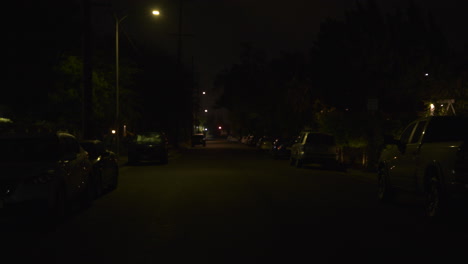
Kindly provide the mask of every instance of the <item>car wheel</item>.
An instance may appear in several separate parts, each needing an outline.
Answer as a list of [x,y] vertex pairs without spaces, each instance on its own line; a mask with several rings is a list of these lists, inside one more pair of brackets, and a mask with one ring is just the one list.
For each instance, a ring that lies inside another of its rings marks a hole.
[[54,196],[54,203],[52,207],[50,210],[49,216],[51,219],[50,223],[53,225],[59,224],[65,219],[67,208],[66,198],[66,194],[64,185],[60,185],[57,189]]
[[291,166],[294,166],[296,162],[296,161],[291,155],[290,160],[290,162],[289,162]]
[[296,159],[295,166],[298,168],[302,168],[303,166],[303,161],[300,159]]
[[110,190],[115,190],[118,186],[119,170],[117,164],[114,168],[113,178],[112,179],[110,187]]
[[432,173],[428,177],[426,182],[425,195],[425,212],[427,216],[433,219],[440,217],[444,212],[445,207],[444,206],[444,199],[440,181],[436,174]]
[[[94,187],[93,184],[93,180],[92,178],[88,178],[90,179],[87,184],[85,188],[81,194],[80,204],[82,208],[86,208],[90,207],[94,197],[95,193]],[[91,176],[92,175],[88,176],[91,177]]]
[[103,191],[102,180],[102,174],[100,173],[96,173],[96,174],[93,178],[93,183],[92,181],[91,187],[93,191],[93,200],[98,198],[102,196]]
[[164,164],[168,164],[168,155],[167,155],[163,157],[162,156],[161,163]]
[[382,169],[380,169],[377,176],[378,177],[377,186],[377,191],[378,199],[379,201],[384,203],[389,202],[391,201],[393,197],[393,193],[389,184],[388,174]]

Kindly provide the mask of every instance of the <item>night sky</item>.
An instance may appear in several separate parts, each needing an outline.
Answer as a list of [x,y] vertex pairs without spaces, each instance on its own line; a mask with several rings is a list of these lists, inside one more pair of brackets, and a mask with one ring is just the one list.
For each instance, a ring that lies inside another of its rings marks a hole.
[[[291,0],[285,1],[265,0],[185,0],[183,10],[182,33],[192,35],[183,38],[183,46],[182,50],[183,62],[187,65],[193,61],[201,83],[201,89],[209,89],[212,85],[214,76],[220,71],[236,62],[240,53],[240,43],[247,42],[266,51],[269,57],[275,57],[281,51],[300,51],[306,54],[311,47],[322,22],[328,18],[343,19],[346,11],[355,8],[357,1],[345,0]],[[460,50],[468,41],[467,25],[468,1],[460,0],[413,0],[419,8],[432,14],[453,48]],[[155,24],[148,26],[153,33],[150,42],[154,40],[154,45],[168,54],[175,55],[176,51],[176,37],[170,33],[177,33],[177,24],[178,18],[177,1],[150,1],[128,1],[128,6],[137,5],[152,6],[161,9],[162,16],[150,22]],[[405,0],[376,0],[377,4],[381,7],[383,13],[393,13],[398,8],[406,9],[411,1]],[[149,41],[142,41],[139,35],[142,31],[135,28],[143,26],[131,22],[129,16],[127,30],[134,40],[136,47]]]
[[[193,62],[200,75],[201,84],[208,90],[216,73],[236,62],[239,57],[241,43],[247,42],[266,51],[269,57],[274,57],[281,51],[300,51],[306,53],[313,46],[313,42],[322,22],[328,18],[343,19],[345,12],[356,7],[356,2],[366,2],[367,0],[216,0],[183,0],[182,25],[182,33],[191,35],[183,37],[182,49],[183,63],[188,66]],[[112,14],[128,17],[121,23],[122,35],[122,45],[127,45],[131,40],[132,51],[125,50],[124,46],[121,52],[151,57],[152,53],[161,53],[174,57],[177,51],[177,38],[179,15],[178,0],[93,0],[93,29],[96,40],[108,37],[108,51],[111,56],[114,48],[115,21]],[[375,0],[384,13],[394,13],[397,8],[406,9],[412,1],[425,12],[431,13],[453,47],[459,50],[468,42],[468,18],[468,0]],[[23,27],[32,24],[41,24],[41,20],[46,19],[42,16],[29,22],[22,9],[30,7],[28,3],[21,5],[19,1],[15,1],[15,7],[21,6],[18,10],[5,13],[4,24],[17,23],[14,21],[25,21]],[[161,11],[161,17],[152,17],[150,12],[154,7]],[[52,10],[57,0],[46,0],[40,4],[49,3]],[[57,12],[67,16],[58,5]],[[70,0],[78,3],[82,0]]]
[[[190,36],[183,36],[182,49],[182,61],[186,68],[193,68],[198,74],[201,90],[210,90],[215,75],[224,69],[229,67],[239,59],[242,43],[249,42],[256,48],[265,50],[269,58],[273,58],[283,51],[300,51],[306,55],[312,46],[321,23],[328,18],[343,19],[345,12],[355,8],[357,2],[352,0],[214,0],[183,0],[182,33]],[[179,15],[178,0],[93,0],[93,30],[95,42],[106,40],[101,44],[110,59],[115,55],[115,23],[113,13],[119,17],[128,16],[121,24],[122,56],[132,56],[147,57],[149,61],[158,59],[154,54],[175,58],[177,51],[177,38]],[[445,34],[451,46],[460,51],[468,42],[467,24],[468,0],[414,0],[417,6],[432,14],[436,22]],[[13,35],[31,28],[43,29],[47,15],[36,14],[35,18],[29,18],[23,13],[24,8],[29,8],[29,4],[22,5],[16,0],[14,4],[17,10],[9,10],[3,17],[5,25],[17,25],[6,29]],[[396,8],[406,9],[411,1],[407,0],[375,0],[384,13],[394,13]],[[36,5],[50,3],[50,13],[60,0],[49,0],[42,2],[32,2]],[[151,8],[158,8],[162,15],[156,18],[150,15]],[[69,15],[58,7],[55,11],[65,18]],[[44,43],[35,43],[33,37],[28,47],[38,47]],[[64,29],[57,26],[57,34],[62,34]],[[12,45],[16,45],[14,41],[6,40]],[[52,44],[60,47],[60,42]],[[82,0],[69,0],[79,3]],[[79,29],[76,34],[79,42]],[[33,1],[21,1],[29,3]]]

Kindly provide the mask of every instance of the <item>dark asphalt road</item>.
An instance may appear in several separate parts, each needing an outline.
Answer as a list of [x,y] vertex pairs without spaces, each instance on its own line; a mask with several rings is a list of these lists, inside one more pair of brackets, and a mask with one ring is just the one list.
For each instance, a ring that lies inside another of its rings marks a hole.
[[372,174],[353,172],[341,172],[311,168],[298,169],[289,166],[287,160],[274,160],[266,154],[240,144],[209,140],[206,148],[198,147],[184,151],[171,159],[168,165],[149,163],[122,167],[119,188],[95,201],[90,208],[76,212],[54,231],[46,232],[32,228],[3,231],[3,254],[18,259],[28,258],[43,263],[184,263],[188,262],[231,263],[338,263],[348,262],[387,263],[421,263],[436,262],[441,256],[448,264],[463,256],[468,248],[466,218],[453,218],[446,222],[436,224],[426,221],[418,205],[404,198],[391,205],[378,205],[376,198],[376,184]]

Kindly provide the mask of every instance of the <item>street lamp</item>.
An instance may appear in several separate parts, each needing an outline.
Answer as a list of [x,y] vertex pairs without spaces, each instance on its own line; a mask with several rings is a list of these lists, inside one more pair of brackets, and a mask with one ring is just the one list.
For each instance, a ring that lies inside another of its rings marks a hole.
[[[119,154],[120,131],[119,116],[120,109],[119,98],[119,93],[120,95],[119,86],[119,27],[120,23],[128,17],[128,15],[126,15],[119,19],[116,14],[114,16],[116,25],[115,30],[115,36],[116,68],[116,103],[115,122],[117,139],[116,148],[116,152],[118,156]],[[158,10],[153,10],[152,14],[159,17],[160,13]]]

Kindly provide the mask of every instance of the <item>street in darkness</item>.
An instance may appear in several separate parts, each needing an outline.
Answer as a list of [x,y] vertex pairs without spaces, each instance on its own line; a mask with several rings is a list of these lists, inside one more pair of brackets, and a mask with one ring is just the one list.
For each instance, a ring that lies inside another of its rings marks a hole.
[[388,205],[377,204],[375,174],[353,171],[343,172],[310,167],[300,169],[290,166],[288,160],[276,160],[267,154],[241,144],[219,140],[208,142],[206,147],[197,147],[185,150],[171,157],[169,164],[143,163],[133,166],[123,166],[120,171],[120,180],[118,189],[99,198],[87,209],[77,211],[53,231],[39,231],[35,229],[18,227],[4,231],[5,252],[15,260],[26,259],[47,263],[183,263],[189,262],[244,263],[343,263],[347,262],[398,263],[416,263],[436,261],[440,258],[452,264],[466,249],[466,225],[463,216],[443,223],[428,223],[417,203],[405,198],[398,199],[396,203]]

